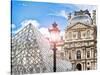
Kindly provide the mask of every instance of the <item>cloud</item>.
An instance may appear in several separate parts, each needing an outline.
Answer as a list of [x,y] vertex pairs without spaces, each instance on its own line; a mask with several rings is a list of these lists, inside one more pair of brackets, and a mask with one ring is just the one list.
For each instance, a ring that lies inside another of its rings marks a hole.
[[24,27],[30,23],[36,27],[37,29],[40,25],[39,22],[35,20],[30,20],[32,19],[28,20],[25,20],[21,22],[22,27]]
[[12,29],[15,29],[16,27],[16,25],[15,24],[11,24]]
[[39,27],[40,25],[38,21],[36,20],[26,20],[21,23],[22,26],[21,29],[30,23],[36,27],[45,37],[50,37],[50,35],[48,31],[48,28],[44,27]]
[[62,10],[57,14],[65,18],[69,17],[68,16],[68,15],[65,10]]
[[[25,20],[21,22],[21,26],[16,30],[13,30],[12,33],[15,34],[17,33],[30,23],[36,27],[37,28],[39,28],[40,25],[38,21],[30,19],[29,20]],[[14,28],[17,26],[15,24],[11,24],[13,25],[13,29]]]
[[[45,36],[45,37],[50,38],[50,34],[48,30],[48,28],[42,27],[38,30]],[[64,33],[66,32],[62,31],[61,30],[60,35],[64,40]]]
[[64,31],[61,31],[60,34],[60,36],[64,36]]
[[21,5],[25,6],[29,6],[27,4],[24,3]]
[[[41,27],[39,28],[40,25],[38,21],[37,20],[33,20],[32,19],[28,20],[25,20],[21,22],[21,27],[16,30],[14,30],[13,29],[12,34],[16,34],[17,33],[30,23],[36,27],[45,37],[50,37],[50,35],[48,31],[48,28],[44,27]],[[16,25],[14,24],[11,25],[13,26],[11,27],[16,28]]]
[[50,36],[48,29],[49,28],[41,27],[39,30],[44,36],[49,38]]
[[11,24],[12,32],[11,31],[12,35],[13,36],[16,32],[16,30],[15,30],[17,26],[15,24]]
[[[16,34],[17,33],[30,23],[32,23],[32,25],[33,25],[45,36],[43,37],[50,38],[50,34],[48,30],[48,28],[44,27],[40,27],[40,25],[38,21],[36,20],[25,20],[21,22],[21,27],[17,30],[13,30],[12,34]],[[61,31],[60,36],[63,36],[64,38],[64,31]],[[14,29],[16,27],[14,23],[13,25]]]
[[58,12],[51,13],[47,14],[50,15],[62,17],[67,19],[68,18],[68,14],[65,10],[61,10]]
[[64,41],[65,38],[65,33],[66,32],[62,31],[61,30],[60,35]]

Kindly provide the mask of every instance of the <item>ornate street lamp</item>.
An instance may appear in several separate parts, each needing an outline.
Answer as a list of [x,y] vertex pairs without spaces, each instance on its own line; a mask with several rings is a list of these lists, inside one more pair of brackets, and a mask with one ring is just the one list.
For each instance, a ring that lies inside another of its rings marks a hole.
[[48,29],[50,33],[50,43],[51,43],[53,47],[52,51],[53,49],[53,71],[56,72],[56,53],[57,47],[56,49],[57,44],[60,40],[60,31],[57,24],[54,22],[52,25],[52,27]]

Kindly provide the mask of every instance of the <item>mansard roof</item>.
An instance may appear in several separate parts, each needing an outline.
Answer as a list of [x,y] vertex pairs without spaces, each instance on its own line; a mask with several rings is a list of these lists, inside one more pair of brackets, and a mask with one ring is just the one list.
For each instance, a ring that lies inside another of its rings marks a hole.
[[73,25],[79,22],[87,25],[92,25],[92,21],[91,17],[86,14],[87,15],[80,15],[72,17],[69,22],[69,25]]

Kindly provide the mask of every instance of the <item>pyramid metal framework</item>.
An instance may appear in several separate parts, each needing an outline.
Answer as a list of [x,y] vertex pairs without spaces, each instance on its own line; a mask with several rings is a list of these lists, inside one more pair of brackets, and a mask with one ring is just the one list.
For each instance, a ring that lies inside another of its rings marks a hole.
[[[11,48],[12,49],[11,52],[11,71],[12,75],[28,74],[38,73],[42,73],[53,72],[53,51],[51,49],[49,41],[46,39],[45,38],[38,30],[36,27],[35,27],[30,23],[21,30],[14,36],[12,37]],[[57,72],[59,72],[70,71],[72,68],[72,66],[70,62],[66,60],[57,58]]]
[[43,59],[41,53],[37,39],[36,34],[35,36],[36,32],[40,39],[42,37],[38,35],[42,35],[40,34],[39,33],[31,23],[25,27],[12,38],[12,42],[11,46],[12,50],[12,54],[11,57],[12,55],[11,60],[12,58],[11,63],[12,61],[11,65],[12,69],[11,70],[12,74],[16,75],[17,74],[26,74],[37,73],[44,72],[46,67],[45,67],[44,63],[42,59]]

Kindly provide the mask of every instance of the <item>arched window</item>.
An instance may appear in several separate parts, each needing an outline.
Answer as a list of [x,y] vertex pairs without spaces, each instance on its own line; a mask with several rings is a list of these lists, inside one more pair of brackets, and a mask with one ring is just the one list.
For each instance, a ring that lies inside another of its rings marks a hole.
[[83,33],[83,37],[87,36],[86,35],[86,33]]
[[90,30],[88,30],[87,33],[87,38],[90,38]]
[[78,35],[79,40],[81,37],[81,32],[79,30]]
[[69,59],[71,59],[71,53],[69,53]]
[[97,57],[97,50],[95,50],[94,53],[94,57]]
[[72,33],[70,31],[68,37],[69,35],[69,39],[73,38],[72,37]]
[[87,51],[87,58],[90,58],[90,51]]
[[78,71],[82,70],[82,67],[80,63],[79,62],[76,66],[77,70],[80,70]]
[[76,38],[76,34],[73,34],[73,38]]
[[88,67],[87,70],[90,70],[90,67]]
[[79,49],[77,52],[77,59],[81,59],[81,51]]

